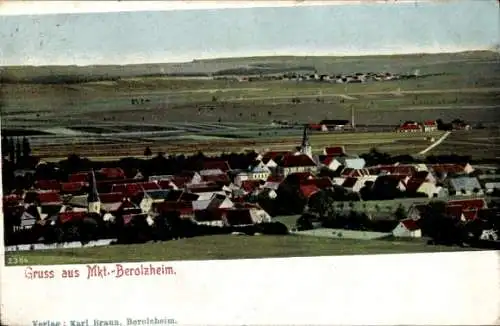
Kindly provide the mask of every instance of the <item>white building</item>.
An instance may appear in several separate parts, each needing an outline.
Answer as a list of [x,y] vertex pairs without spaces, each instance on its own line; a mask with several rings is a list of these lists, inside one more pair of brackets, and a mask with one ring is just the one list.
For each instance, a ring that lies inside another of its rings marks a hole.
[[417,224],[413,219],[405,219],[400,221],[400,222],[395,228],[392,232],[392,233],[394,237],[403,238],[421,238],[422,236],[422,232],[420,228]]

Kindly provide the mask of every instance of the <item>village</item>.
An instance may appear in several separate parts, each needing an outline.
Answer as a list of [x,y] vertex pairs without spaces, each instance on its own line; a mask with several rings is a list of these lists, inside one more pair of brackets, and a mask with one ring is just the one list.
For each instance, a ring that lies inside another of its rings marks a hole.
[[[495,167],[477,169],[467,162],[440,164],[406,164],[397,162],[390,164],[368,164],[367,160],[341,146],[325,147],[322,155],[314,155],[309,140],[309,128],[304,126],[302,142],[295,150],[244,154],[237,167],[222,158],[209,158],[200,153],[195,164],[173,174],[159,174],[152,171],[134,169],[126,171],[118,166],[84,168],[79,170],[78,156],[69,157],[66,163],[73,171],[65,176],[61,168],[35,159],[31,168],[13,170],[8,157],[4,156],[4,189],[3,206],[7,245],[97,240],[101,238],[121,238],[122,243],[148,241],[151,236],[137,235],[145,228],[154,229],[163,224],[161,240],[208,233],[287,234],[321,228],[382,232],[397,238],[417,238],[428,237],[434,241],[463,245],[465,239],[480,241],[498,241],[499,208],[492,199],[500,193],[500,178]],[[294,226],[280,223],[282,216],[298,216]],[[167,159],[159,154],[159,161],[162,171],[168,171]],[[29,148],[22,153],[18,145],[18,155],[29,158]],[[172,231],[174,226],[183,224],[182,231]],[[196,232],[186,230],[185,225],[198,228]],[[376,152],[371,160],[377,162]],[[457,233],[464,236],[457,240]]]

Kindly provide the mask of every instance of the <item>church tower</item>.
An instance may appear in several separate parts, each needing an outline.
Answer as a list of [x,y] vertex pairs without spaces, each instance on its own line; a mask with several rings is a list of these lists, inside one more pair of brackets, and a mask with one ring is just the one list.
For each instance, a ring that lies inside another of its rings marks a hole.
[[93,170],[92,169],[89,187],[89,192],[87,200],[88,207],[88,211],[89,213],[93,213],[100,214],[101,206],[101,205],[98,192],[96,183],[95,174]]
[[300,154],[304,154],[312,158],[312,148],[309,141],[308,128],[307,124],[306,126],[305,124],[303,132],[303,136],[302,143],[300,149]]

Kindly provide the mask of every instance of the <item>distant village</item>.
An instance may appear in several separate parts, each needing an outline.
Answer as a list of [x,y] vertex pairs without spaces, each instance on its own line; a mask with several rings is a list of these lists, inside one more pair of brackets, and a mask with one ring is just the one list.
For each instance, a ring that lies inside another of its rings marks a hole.
[[410,74],[399,74],[387,72],[374,73],[374,72],[365,73],[339,74],[324,74],[316,72],[312,73],[301,73],[291,72],[293,73],[277,74],[240,75],[236,77],[220,76],[215,77],[215,79],[235,79],[241,82],[249,82],[271,80],[277,80],[301,82],[310,81],[344,84],[353,83],[360,83],[384,81],[410,79],[414,79],[419,76],[418,72]]
[[[476,168],[467,162],[447,163],[384,163],[384,154],[375,150],[365,156],[352,153],[342,146],[325,147],[321,155],[314,155],[309,140],[309,129],[306,125],[303,131],[303,139],[296,149],[289,151],[250,152],[227,157],[211,158],[202,155],[176,158],[176,166],[162,153],[143,164],[140,159],[129,158],[102,166],[74,155],[59,164],[47,163],[32,157],[26,140],[3,153],[4,219],[7,244],[14,245],[22,243],[84,241],[100,238],[117,238],[122,244],[218,233],[281,234],[314,228],[318,225],[339,229],[389,232],[396,238],[412,238],[429,237],[438,242],[460,244],[469,241],[498,241],[500,207],[493,199],[500,193],[500,173],[495,167]],[[277,216],[300,215],[293,229],[277,221]]]

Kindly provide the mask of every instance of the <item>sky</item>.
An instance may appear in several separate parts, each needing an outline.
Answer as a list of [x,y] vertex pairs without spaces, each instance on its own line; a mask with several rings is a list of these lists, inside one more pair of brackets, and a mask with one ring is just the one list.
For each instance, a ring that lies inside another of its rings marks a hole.
[[488,49],[500,43],[499,17],[500,12],[497,0],[457,0],[416,3],[411,1],[393,4],[357,2],[350,4],[313,6],[241,8],[192,10],[147,11],[147,5],[140,11],[53,14],[49,11],[43,15],[19,15],[19,11],[0,9],[0,65],[72,65],[182,62],[206,58],[266,55],[352,55],[451,52]]

